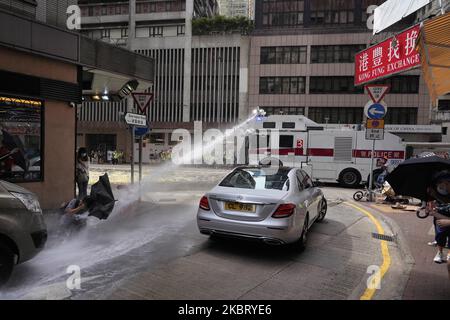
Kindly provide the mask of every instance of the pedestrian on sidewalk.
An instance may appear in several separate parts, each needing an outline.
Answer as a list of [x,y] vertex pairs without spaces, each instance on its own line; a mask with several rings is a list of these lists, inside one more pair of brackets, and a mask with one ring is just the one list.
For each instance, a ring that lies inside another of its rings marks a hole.
[[79,191],[78,195],[78,199],[84,199],[87,195],[87,191],[89,179],[89,159],[86,148],[82,147],[78,149],[76,168],[76,181]]
[[115,165],[117,165],[119,162],[119,154],[118,150],[114,150],[113,153],[112,163]]
[[429,205],[430,214],[434,217],[434,221],[436,234],[435,239],[437,245],[438,251],[433,261],[440,264],[449,260],[450,253],[446,258],[443,251],[450,237],[450,172],[443,171],[437,175],[433,180],[432,186],[429,190],[429,194],[437,201]]

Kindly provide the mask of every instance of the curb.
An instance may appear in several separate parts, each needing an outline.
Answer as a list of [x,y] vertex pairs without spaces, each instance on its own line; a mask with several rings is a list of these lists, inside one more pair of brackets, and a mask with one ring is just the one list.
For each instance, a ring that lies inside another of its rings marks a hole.
[[378,217],[390,228],[393,233],[393,235],[396,239],[396,243],[397,243],[403,258],[408,264],[414,264],[415,260],[410,250],[403,232],[396,222],[391,218],[387,216],[379,210],[370,206],[364,205],[366,207],[370,209],[375,211]]
[[370,210],[379,218],[381,222],[385,224],[390,230],[395,238],[399,254],[403,267],[403,271],[401,275],[400,275],[403,279],[400,280],[401,286],[401,291],[397,299],[402,299],[407,283],[410,277],[411,272],[415,264],[415,260],[410,250],[403,232],[397,223],[391,218],[387,216],[379,210],[365,204],[361,204],[366,208]]

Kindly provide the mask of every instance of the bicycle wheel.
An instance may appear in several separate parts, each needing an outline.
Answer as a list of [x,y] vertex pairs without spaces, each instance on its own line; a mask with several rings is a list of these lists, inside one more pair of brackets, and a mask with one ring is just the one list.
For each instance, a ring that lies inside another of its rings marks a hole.
[[362,191],[358,191],[354,193],[353,198],[355,201],[359,201],[364,197],[364,193]]

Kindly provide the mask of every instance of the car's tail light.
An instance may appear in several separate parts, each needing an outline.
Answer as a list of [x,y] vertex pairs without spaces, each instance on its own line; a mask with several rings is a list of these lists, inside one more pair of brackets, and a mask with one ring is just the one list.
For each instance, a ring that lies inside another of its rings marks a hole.
[[295,211],[296,205],[294,204],[280,204],[272,216],[274,218],[283,218],[291,216]]
[[210,210],[209,202],[207,197],[205,196],[203,196],[200,201],[199,206],[202,209],[208,211]]

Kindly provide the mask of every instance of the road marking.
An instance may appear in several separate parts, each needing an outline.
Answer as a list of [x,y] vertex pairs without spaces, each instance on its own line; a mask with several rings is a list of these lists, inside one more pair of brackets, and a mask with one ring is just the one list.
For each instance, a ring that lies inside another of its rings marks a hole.
[[383,207],[385,206],[374,205],[370,205],[370,207],[374,208],[381,211],[385,213],[395,213],[394,211],[389,208]]
[[[383,262],[380,268],[380,282],[384,276],[387,272],[391,264],[391,259],[388,246],[387,241],[381,240],[380,243],[382,256],[383,258]],[[360,207],[348,202],[344,202],[345,204],[354,208],[366,215],[373,223],[376,227],[378,233],[384,236],[385,232],[380,222],[368,211]],[[360,298],[360,300],[371,300],[376,292],[376,289],[371,289],[367,288],[364,293]]]

